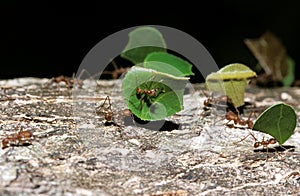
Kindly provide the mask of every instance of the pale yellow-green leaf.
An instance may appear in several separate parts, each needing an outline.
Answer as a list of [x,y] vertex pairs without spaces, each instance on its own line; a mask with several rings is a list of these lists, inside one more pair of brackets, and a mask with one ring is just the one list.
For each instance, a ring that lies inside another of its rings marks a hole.
[[236,63],[237,64],[231,64],[224,67],[217,72],[212,73],[206,77],[206,86],[208,90],[213,91],[217,91],[227,95],[232,101],[235,107],[243,106],[244,102],[244,95],[245,89],[248,83],[249,79],[256,77],[256,73],[246,66],[245,65]]

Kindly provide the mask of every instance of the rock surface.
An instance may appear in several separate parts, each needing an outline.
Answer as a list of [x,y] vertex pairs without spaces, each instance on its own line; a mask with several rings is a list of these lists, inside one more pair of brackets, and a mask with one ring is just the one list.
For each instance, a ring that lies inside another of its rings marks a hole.
[[[108,81],[84,81],[81,88],[72,88],[64,83],[58,83],[52,82],[48,79],[27,78],[0,81],[0,140],[4,139],[23,130],[29,130],[35,137],[30,141],[31,145],[10,146],[0,150],[0,195],[32,195],[36,194],[79,195],[219,195],[223,194],[232,195],[299,195],[300,183],[300,131],[298,123],[294,134],[284,145],[295,147],[282,152],[270,150],[266,152],[259,150],[254,151],[253,145],[255,141],[252,137],[247,137],[243,142],[237,142],[249,134],[249,130],[241,128],[232,129],[225,126],[224,111],[220,111],[213,108],[204,112],[202,103],[206,98],[197,84],[189,88],[184,98],[184,106],[185,110],[167,119],[179,125],[178,129],[170,131],[160,131],[143,128],[134,123],[124,124],[124,111],[126,107],[121,96],[121,84],[120,80]],[[279,101],[283,101],[294,106],[299,117],[300,88],[259,89],[252,87],[247,90],[246,99],[255,105],[254,110],[258,110]],[[104,100],[106,96],[110,96],[112,107],[114,124],[106,126],[104,115],[96,114],[96,109]],[[257,139],[270,138],[270,136],[251,131]],[[249,116],[244,114],[245,119]]]

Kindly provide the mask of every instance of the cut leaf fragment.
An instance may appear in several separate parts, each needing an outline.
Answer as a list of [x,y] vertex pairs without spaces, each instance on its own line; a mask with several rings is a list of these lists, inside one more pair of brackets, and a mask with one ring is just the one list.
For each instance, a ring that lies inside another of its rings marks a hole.
[[166,44],[164,39],[162,35],[156,28],[150,27],[139,27],[129,33],[129,41],[127,45],[123,51],[121,55],[121,57],[129,60],[134,64],[138,64],[143,62],[147,55],[153,52],[166,52]]
[[192,65],[188,62],[180,58],[168,53],[162,52],[153,52],[147,56],[144,63],[144,67],[147,68],[155,70],[161,72],[173,75],[179,77],[184,76],[195,75],[192,71]]
[[227,95],[232,101],[232,102],[236,108],[240,106],[244,105],[244,97],[245,89],[248,83],[251,78],[256,77],[256,73],[253,71],[248,67],[242,64],[236,63],[235,64],[231,64],[224,67],[217,72],[212,73],[207,76],[206,79],[206,86],[208,90],[213,91],[217,91]]
[[[189,79],[188,77],[178,77],[165,73],[160,72],[150,69],[139,67],[133,66],[129,72],[125,76],[122,83],[122,93],[126,103],[128,107],[136,116],[142,120],[151,121],[157,120],[161,120],[178,112],[183,109],[183,97],[184,89]],[[154,93],[148,92],[146,91],[151,91],[152,89]]]
[[271,106],[267,109],[259,116],[254,124],[253,129],[254,130],[269,134],[270,135],[274,137],[278,142],[281,145],[290,138],[290,136],[294,133],[295,127],[296,129],[297,117],[295,111],[291,106],[283,103],[280,103],[275,105]]

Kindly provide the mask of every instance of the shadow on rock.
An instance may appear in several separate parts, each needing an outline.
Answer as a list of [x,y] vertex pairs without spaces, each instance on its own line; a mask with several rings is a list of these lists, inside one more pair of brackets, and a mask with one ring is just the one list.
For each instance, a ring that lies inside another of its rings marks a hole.
[[146,121],[142,120],[137,117],[133,115],[133,117],[125,117],[124,120],[124,125],[127,126],[135,126],[144,128],[152,130],[161,131],[170,131],[178,129],[180,129],[180,124],[177,124],[171,121],[162,120],[156,121]]

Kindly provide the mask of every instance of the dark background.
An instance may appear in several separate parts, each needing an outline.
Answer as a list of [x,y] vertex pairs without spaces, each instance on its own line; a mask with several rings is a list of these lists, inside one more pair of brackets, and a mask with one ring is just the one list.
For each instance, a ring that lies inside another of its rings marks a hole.
[[[197,5],[186,2],[179,4],[174,1],[167,5],[162,5],[160,1],[143,1],[138,7],[134,7],[127,2],[120,3],[116,1],[108,2],[103,1],[78,3],[52,3],[48,1],[36,3],[6,1],[0,6],[1,20],[1,30],[0,63],[1,67],[0,78],[32,77],[51,77],[61,75],[71,76],[76,71],[82,60],[91,48],[107,36],[123,29],[138,25],[164,25],[179,29],[191,35],[197,39],[206,47],[220,67],[230,63],[241,62],[253,67],[257,62],[243,42],[243,38],[257,38],[268,29],[280,38],[286,47],[290,56],[296,61],[296,65],[300,63],[299,54],[300,17],[299,10],[299,1],[268,1],[248,0],[240,1],[229,0],[227,1],[211,1]],[[127,62],[119,62],[118,66],[126,66]],[[298,67],[296,73],[300,72]]]

